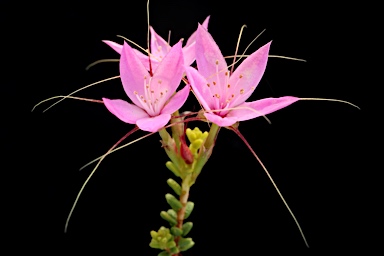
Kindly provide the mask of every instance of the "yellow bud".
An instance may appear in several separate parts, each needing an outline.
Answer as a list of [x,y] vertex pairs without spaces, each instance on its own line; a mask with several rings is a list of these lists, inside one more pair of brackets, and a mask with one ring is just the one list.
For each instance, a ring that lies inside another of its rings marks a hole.
[[150,234],[152,238],[156,238],[157,236],[157,232],[152,230],[150,233]]
[[201,139],[205,140],[208,136],[209,134],[210,133],[206,131],[202,134]]
[[186,134],[188,138],[191,143],[196,139],[196,136],[194,132],[189,128],[186,129]]
[[192,148],[196,149],[199,149],[201,145],[202,145],[204,141],[201,139],[197,139],[192,143],[190,144],[191,150]]
[[195,132],[196,137],[199,138],[201,137],[202,133],[198,128]]

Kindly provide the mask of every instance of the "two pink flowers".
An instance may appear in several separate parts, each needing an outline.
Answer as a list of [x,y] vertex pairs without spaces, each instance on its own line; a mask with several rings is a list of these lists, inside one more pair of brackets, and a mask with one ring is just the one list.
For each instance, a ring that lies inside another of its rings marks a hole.
[[[283,108],[299,100],[299,98],[288,96],[277,98],[267,98],[250,102],[246,102],[258,85],[265,71],[269,54],[270,42],[260,48],[244,60],[232,74],[228,69],[227,64],[219,48],[207,29],[209,16],[202,25],[198,25],[197,31],[191,35],[183,48],[181,40],[172,47],[151,28],[151,59],[146,55],[132,48],[126,43],[120,45],[110,41],[104,41],[120,54],[120,75],[124,90],[132,103],[118,99],[114,100],[103,98],[103,102],[109,111],[125,123],[135,124],[142,130],[150,132],[156,132],[165,127],[171,118],[171,114],[180,109],[188,98],[191,88],[204,110],[204,114],[207,120],[220,126],[231,126],[237,122],[251,119],[268,114]],[[182,79],[187,83],[180,90],[176,92]],[[196,59],[197,69],[190,66]],[[186,74],[187,80],[183,78]]]

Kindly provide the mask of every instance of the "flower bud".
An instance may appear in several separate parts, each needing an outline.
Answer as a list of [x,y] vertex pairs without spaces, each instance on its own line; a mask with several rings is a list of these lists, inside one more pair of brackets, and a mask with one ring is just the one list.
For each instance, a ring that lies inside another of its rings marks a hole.
[[149,245],[153,248],[162,249],[162,250],[170,248],[176,246],[176,243],[174,242],[174,238],[170,232],[169,228],[161,227],[158,232],[154,231],[151,231],[151,235],[152,239]]
[[196,136],[194,132],[189,128],[186,129],[186,134],[188,138],[191,143],[196,139]]
[[194,157],[191,151],[187,145],[184,139],[181,139],[181,140],[180,150],[181,156],[184,160],[186,164],[192,164],[194,159]]

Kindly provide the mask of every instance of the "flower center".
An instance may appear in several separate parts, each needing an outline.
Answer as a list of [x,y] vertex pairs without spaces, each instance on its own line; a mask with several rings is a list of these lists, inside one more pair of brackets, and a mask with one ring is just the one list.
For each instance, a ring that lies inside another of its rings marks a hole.
[[[223,117],[228,114],[231,109],[243,103],[245,98],[247,98],[252,94],[255,87],[250,87],[249,90],[246,86],[244,89],[241,82],[244,75],[240,74],[234,85],[229,83],[231,73],[227,71],[219,70],[219,62],[217,59],[215,62],[216,69],[216,73],[212,75],[212,79],[207,78],[208,81],[207,86],[209,89],[213,98],[211,109],[220,110],[213,113]],[[220,79],[220,72],[224,72],[224,79]]]
[[[151,116],[155,116],[159,114],[165,102],[166,97],[164,96],[168,93],[168,89],[163,90],[159,89],[161,87],[159,86],[153,86],[153,82],[151,77],[144,76],[144,91],[143,89],[144,94],[140,94],[136,91],[134,91],[134,93],[142,105],[142,108]],[[158,79],[157,82],[160,86],[162,82],[162,80]]]

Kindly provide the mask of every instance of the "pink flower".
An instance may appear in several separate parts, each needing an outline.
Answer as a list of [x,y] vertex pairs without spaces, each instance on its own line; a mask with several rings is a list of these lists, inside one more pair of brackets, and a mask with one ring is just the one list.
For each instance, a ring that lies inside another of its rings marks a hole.
[[[153,69],[156,69],[157,66],[167,54],[170,51],[171,47],[163,38],[158,35],[152,27],[150,27],[151,37],[151,64]],[[183,48],[184,63],[188,66],[194,62],[195,58],[195,45],[196,31],[188,39],[186,44]],[[135,49],[133,49],[146,68],[149,71],[149,66],[148,55],[141,52]],[[123,46],[119,44],[112,41],[107,40],[103,40],[103,42],[110,46],[113,49],[120,54],[122,50]],[[208,28],[209,16],[203,22],[202,26],[206,29]]]
[[169,52],[159,64],[151,76],[134,51],[128,44],[124,43],[121,54],[120,63],[120,75],[124,90],[133,103],[133,105],[123,100],[118,99],[112,100],[103,97],[103,102],[109,111],[121,120],[127,123],[135,124],[144,131],[155,132],[159,130],[165,126],[171,118],[171,114],[177,110],[183,105],[187,98],[190,89],[188,84],[181,90],[176,93],[175,92],[182,78],[184,68],[183,65],[184,61],[182,52],[181,41],[172,47]]
[[212,37],[205,28],[199,25],[196,36],[196,59],[198,70],[191,67],[186,67],[187,76],[191,86],[197,98],[205,110],[205,116],[209,121],[221,126],[230,126],[237,122],[251,119],[268,114],[283,108],[299,100],[299,98],[289,96],[277,98],[267,98],[250,102],[245,102],[252,94],[262,77],[266,67],[271,41],[260,48],[243,61],[234,72],[230,74],[225,60],[220,50]]

